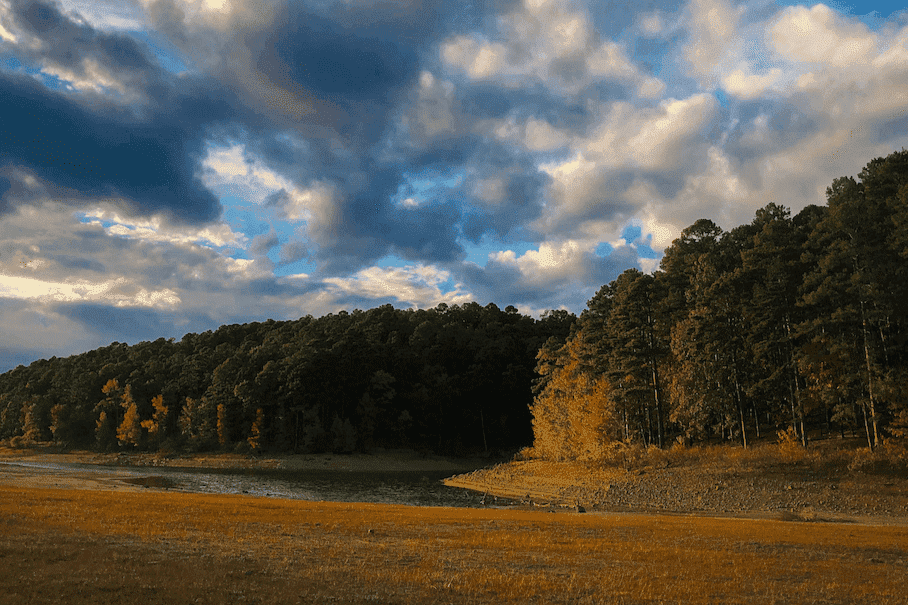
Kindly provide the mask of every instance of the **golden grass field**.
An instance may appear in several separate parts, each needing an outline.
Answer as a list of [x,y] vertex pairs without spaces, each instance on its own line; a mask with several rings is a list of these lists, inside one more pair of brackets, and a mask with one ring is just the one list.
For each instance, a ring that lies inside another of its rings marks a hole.
[[120,491],[0,485],[0,604],[210,603],[602,603],[853,604],[895,605],[908,603],[908,525],[877,525],[660,515],[552,513],[528,510],[424,508],[389,505],[309,502],[248,497],[171,493],[152,489]]

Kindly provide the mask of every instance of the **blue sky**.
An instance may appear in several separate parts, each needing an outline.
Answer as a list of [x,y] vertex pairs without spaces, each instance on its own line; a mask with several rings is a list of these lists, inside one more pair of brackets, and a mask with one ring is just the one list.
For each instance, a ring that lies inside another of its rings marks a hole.
[[0,0],[0,371],[44,357],[69,355],[117,341],[130,343],[268,318],[287,319],[391,303],[403,309],[469,302],[513,305],[532,316],[556,307],[579,313],[598,288],[629,267],[654,270],[665,247],[697,218],[710,218],[727,229],[751,220],[756,209],[775,201],[794,210],[825,201],[824,192],[834,177],[857,174],[869,160],[908,146],[908,14],[895,2],[806,4],[776,0],[604,1],[531,0],[372,2],[361,0]]

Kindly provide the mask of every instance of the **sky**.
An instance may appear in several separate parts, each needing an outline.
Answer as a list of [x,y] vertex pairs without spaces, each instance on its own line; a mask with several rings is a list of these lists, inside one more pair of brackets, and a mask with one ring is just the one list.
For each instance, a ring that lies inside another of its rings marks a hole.
[[0,0],[0,372],[41,358],[62,357],[118,342],[134,343],[252,321],[292,319],[389,304],[402,309],[469,303],[512,305],[533,317],[550,308],[579,313],[597,290],[630,267],[654,271],[666,246],[698,218],[709,218],[726,230],[751,221],[756,210],[773,201],[797,211],[809,204],[824,204],[828,184],[908,145],[908,13],[898,1],[800,3],[780,1],[537,0]]

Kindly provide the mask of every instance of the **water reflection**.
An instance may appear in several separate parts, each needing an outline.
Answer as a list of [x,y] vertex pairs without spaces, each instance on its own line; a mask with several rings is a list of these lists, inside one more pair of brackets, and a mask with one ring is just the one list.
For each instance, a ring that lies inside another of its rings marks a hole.
[[442,480],[456,473],[448,471],[371,471],[299,470],[295,471],[251,469],[235,470],[187,469],[128,467],[107,467],[87,464],[18,462],[11,465],[29,468],[36,473],[85,474],[151,487],[197,493],[228,494],[245,494],[255,496],[320,501],[383,503],[426,506],[481,507],[482,494],[443,485]]

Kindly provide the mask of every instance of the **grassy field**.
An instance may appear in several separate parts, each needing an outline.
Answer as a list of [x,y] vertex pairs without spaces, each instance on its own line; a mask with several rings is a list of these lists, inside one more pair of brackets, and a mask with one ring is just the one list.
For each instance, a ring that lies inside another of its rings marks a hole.
[[0,485],[0,603],[67,603],[71,605],[117,603],[718,603],[841,603],[906,604],[908,579],[908,525],[884,526],[660,515],[555,513],[516,510],[431,508],[345,503],[319,503],[247,497],[170,493],[155,490],[119,491],[34,488]]

